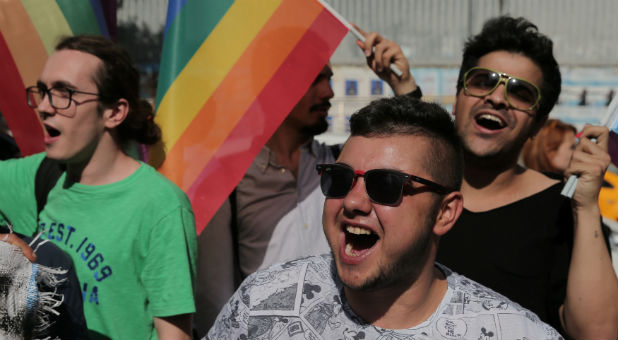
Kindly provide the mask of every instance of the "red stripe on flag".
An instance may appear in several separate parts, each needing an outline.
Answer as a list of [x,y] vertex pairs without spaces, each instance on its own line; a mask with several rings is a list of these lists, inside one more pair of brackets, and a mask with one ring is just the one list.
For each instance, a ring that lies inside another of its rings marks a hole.
[[2,86],[0,86],[0,111],[5,119],[21,152],[25,156],[44,151],[43,129],[39,119],[36,115],[35,111],[29,108],[26,103],[25,87],[19,72],[6,42],[2,34],[0,34],[0,70],[2,77]]
[[[334,51],[347,32],[347,28],[343,25],[327,11],[323,9],[304,35],[229,135],[191,187],[187,193],[192,202],[195,216],[197,233],[199,234],[242,177],[255,157],[296,103],[298,98],[302,97],[317,75],[327,62]],[[263,129],[255,129],[262,125]]]

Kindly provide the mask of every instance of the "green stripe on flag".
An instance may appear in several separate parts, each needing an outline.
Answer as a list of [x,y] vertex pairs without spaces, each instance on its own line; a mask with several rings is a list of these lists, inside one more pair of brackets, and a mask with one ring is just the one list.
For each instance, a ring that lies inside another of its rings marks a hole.
[[97,19],[91,6],[90,1],[78,0],[80,1],[70,0],[56,0],[58,5],[66,19],[74,35],[82,34],[101,35],[101,33]]
[[234,2],[233,0],[187,0],[182,9],[171,23],[167,30],[163,45],[156,100],[157,108],[166,92],[188,62],[210,34]]

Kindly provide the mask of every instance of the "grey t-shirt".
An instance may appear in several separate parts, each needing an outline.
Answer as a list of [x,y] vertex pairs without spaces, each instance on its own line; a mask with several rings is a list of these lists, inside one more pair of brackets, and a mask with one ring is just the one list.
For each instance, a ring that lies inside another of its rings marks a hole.
[[255,273],[246,279],[220,313],[205,339],[353,339],[357,340],[366,339],[562,339],[558,332],[543,322],[533,313],[496,292],[452,271],[441,265],[437,265],[447,278],[448,289],[436,311],[426,320],[417,326],[407,329],[391,330],[374,326],[365,322],[352,311],[344,296],[341,281],[337,278],[332,255],[320,255],[278,264]]

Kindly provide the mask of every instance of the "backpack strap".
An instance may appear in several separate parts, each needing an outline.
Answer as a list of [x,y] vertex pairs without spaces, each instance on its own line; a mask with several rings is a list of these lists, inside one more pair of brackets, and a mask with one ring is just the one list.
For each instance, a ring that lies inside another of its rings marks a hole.
[[60,165],[58,161],[45,157],[37,170],[35,177],[35,195],[37,203],[37,217],[43,209],[47,201],[48,194],[56,184],[58,180],[64,171],[64,167]]
[[232,237],[233,255],[234,277],[234,288],[237,289],[245,278],[240,269],[239,239],[239,234],[237,210],[238,209],[237,198],[237,191],[236,186],[229,196],[229,200],[231,208],[231,219],[230,224]]

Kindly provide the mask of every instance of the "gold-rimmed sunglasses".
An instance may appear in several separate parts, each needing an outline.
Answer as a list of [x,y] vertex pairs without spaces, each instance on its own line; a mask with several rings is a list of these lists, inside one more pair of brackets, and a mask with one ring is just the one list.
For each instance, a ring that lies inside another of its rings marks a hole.
[[480,67],[473,67],[464,74],[464,94],[476,97],[484,97],[494,92],[500,84],[504,84],[505,98],[511,107],[519,110],[530,111],[536,109],[540,103],[541,97],[540,89],[534,84],[524,79],[489,69]]

